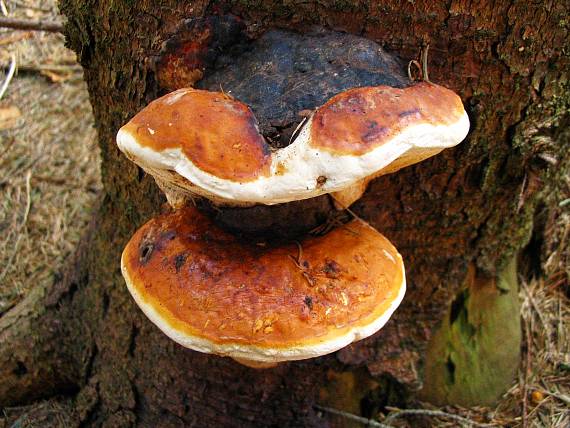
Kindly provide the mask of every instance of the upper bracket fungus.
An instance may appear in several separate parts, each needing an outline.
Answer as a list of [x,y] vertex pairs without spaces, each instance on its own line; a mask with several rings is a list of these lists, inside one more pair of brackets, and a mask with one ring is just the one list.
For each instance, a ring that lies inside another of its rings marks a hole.
[[291,144],[280,149],[272,149],[262,136],[253,112],[244,104],[221,92],[212,92],[188,88],[173,92],[152,102],[120,130],[117,136],[118,146],[130,159],[152,175],[174,205],[181,205],[192,195],[203,196],[221,205],[276,204],[310,198],[332,192],[342,207],[347,207],[362,195],[369,180],[420,161],[462,141],[469,131],[469,119],[460,98],[453,91],[431,83],[423,82],[403,89],[382,86],[350,89],[333,97],[306,121]]

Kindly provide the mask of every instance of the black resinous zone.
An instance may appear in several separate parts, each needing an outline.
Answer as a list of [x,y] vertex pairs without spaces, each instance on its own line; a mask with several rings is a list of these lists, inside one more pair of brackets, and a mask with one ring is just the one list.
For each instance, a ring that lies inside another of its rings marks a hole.
[[223,54],[218,57],[211,73],[195,85],[200,88],[215,91],[223,90],[251,107],[259,122],[262,133],[274,147],[283,147],[289,144],[292,133],[308,111],[315,109],[340,92],[356,87],[386,85],[396,87],[404,87],[410,85],[402,63],[394,56],[387,53],[376,42],[350,34],[321,30],[315,30],[305,35],[281,30],[271,30],[249,45],[235,58]]

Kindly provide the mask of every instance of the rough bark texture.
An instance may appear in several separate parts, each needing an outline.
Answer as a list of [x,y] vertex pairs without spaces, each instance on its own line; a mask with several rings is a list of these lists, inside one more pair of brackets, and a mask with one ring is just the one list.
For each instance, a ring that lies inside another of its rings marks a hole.
[[[142,426],[321,426],[339,421],[320,414],[312,407],[316,402],[368,415],[388,404],[401,404],[405,397],[422,387],[426,355],[438,354],[427,364],[429,370],[449,370],[446,357],[453,356],[454,374],[446,384],[423,389],[434,401],[454,400],[454,384],[467,377],[457,372],[471,352],[458,351],[454,337],[463,337],[484,314],[471,315],[473,301],[465,296],[482,296],[464,290],[473,287],[492,287],[484,301],[491,302],[509,262],[530,238],[535,207],[557,184],[570,165],[569,149],[569,7],[567,2],[489,1],[317,1],[235,0],[223,4],[216,2],[62,0],[61,7],[68,18],[67,39],[84,67],[100,139],[105,194],[101,208],[66,277],[47,289],[33,291],[32,295],[0,320],[0,405],[15,405],[60,394],[58,408],[71,425]],[[161,93],[151,59],[183,19],[223,11],[240,16],[253,36],[275,26],[303,31],[310,23],[366,36],[406,60],[416,58],[421,44],[430,43],[430,79],[460,92],[473,123],[467,142],[424,163],[376,180],[353,209],[392,240],[405,258],[409,288],[404,304],[381,333],[329,356],[256,372],[230,360],[187,351],[168,339],[143,316],[129,296],[120,274],[119,259],[123,246],[136,227],[158,212],[163,199],[152,180],[122,156],[113,142],[116,131],[132,114]],[[506,318],[519,316],[513,308],[505,314]],[[469,396],[454,401],[471,403]]]

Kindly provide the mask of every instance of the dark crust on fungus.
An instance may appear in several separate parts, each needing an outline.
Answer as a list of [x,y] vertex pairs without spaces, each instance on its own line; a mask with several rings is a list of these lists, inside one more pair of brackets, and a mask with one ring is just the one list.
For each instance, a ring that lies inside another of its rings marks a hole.
[[303,34],[275,29],[270,30],[251,42],[246,51],[222,52],[215,65],[197,84],[199,88],[217,92],[222,88],[245,103],[251,108],[260,124],[261,131],[272,147],[284,147],[290,143],[293,132],[302,119],[335,95],[354,87],[386,85],[393,87],[404,87],[410,84],[404,66],[396,56],[388,53],[374,41],[350,34],[332,31],[317,27],[303,28]]
[[[206,217],[193,208],[185,208],[151,220],[137,231],[123,251],[123,264],[130,280],[130,287],[134,287],[146,304],[152,306],[166,323],[177,331],[218,344],[254,345],[258,347],[276,349],[322,343],[344,335],[354,328],[368,325],[388,311],[397,298],[403,283],[400,256],[388,240],[371,227],[356,220],[336,229],[323,237],[309,238],[299,243],[283,246],[257,245],[252,241],[244,242],[218,228]],[[141,264],[141,250],[151,244],[154,248]]]
[[180,148],[187,158],[200,169],[219,178],[237,182],[255,181],[259,176],[268,176],[271,162],[270,150],[264,139],[259,133],[256,119],[250,109],[244,104],[222,93],[197,90],[188,88],[173,92],[152,102],[131,119],[124,129],[133,135],[141,146],[150,148],[156,151]]
[[385,86],[357,88],[340,93],[332,98],[315,113],[311,129],[311,146],[341,155],[362,155],[388,142],[407,127],[421,124],[442,125],[449,125],[458,121],[464,113],[463,105],[458,95],[446,88],[426,82],[402,89]]

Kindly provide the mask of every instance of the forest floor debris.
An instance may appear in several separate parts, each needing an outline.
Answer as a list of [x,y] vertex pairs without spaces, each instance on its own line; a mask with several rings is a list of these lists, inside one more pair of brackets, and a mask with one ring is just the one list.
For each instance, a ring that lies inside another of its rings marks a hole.
[[[90,104],[80,68],[73,53],[64,47],[64,37],[60,34],[0,29],[0,85],[5,82],[12,63],[12,57],[16,57],[16,70],[0,102],[0,233],[0,315],[18,303],[31,287],[46,281],[53,281],[78,242],[90,217],[93,204],[101,188],[99,173],[99,157]],[[50,19],[59,17],[55,1],[19,0],[15,2],[4,1],[11,16],[30,19]]]

